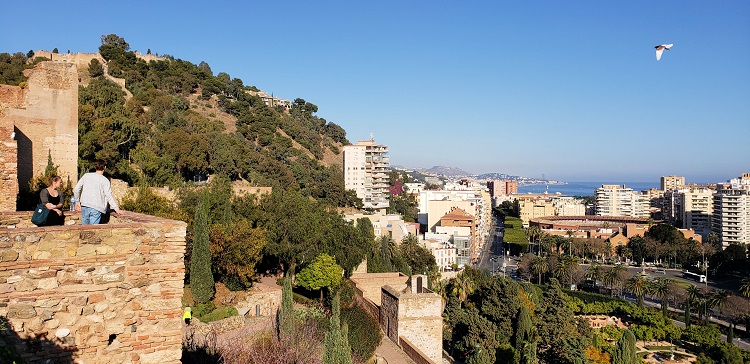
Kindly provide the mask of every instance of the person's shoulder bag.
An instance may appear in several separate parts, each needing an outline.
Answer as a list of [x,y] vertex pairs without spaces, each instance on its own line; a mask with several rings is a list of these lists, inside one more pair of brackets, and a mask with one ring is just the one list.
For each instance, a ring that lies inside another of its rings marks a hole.
[[32,216],[31,221],[33,223],[38,226],[41,226],[45,224],[47,220],[49,213],[50,209],[47,209],[45,205],[40,203],[36,207]]

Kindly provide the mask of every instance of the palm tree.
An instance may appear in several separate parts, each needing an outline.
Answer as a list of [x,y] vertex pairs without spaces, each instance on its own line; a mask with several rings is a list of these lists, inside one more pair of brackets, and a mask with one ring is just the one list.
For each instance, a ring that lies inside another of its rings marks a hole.
[[708,298],[708,303],[711,308],[715,307],[719,309],[719,313],[723,315],[723,310],[727,303],[730,296],[731,296],[729,292],[721,289],[717,289],[712,292]]
[[542,257],[539,256],[535,257],[531,264],[531,269],[538,274],[538,284],[541,284],[542,274],[546,273],[549,269],[549,265],[547,259],[546,259]]
[[561,281],[568,283],[568,285],[572,285],[573,281],[573,273],[579,269],[579,261],[577,257],[571,256],[563,256],[558,263],[557,272],[558,270]]
[[750,298],[750,278],[746,278],[741,281],[741,285],[740,286],[739,291],[743,296],[748,297]]
[[709,299],[709,295],[696,286],[692,285],[686,289],[688,301],[690,300],[691,306],[698,308],[698,317],[699,321],[704,321],[707,311],[708,307],[711,303]]
[[453,280],[451,288],[451,294],[459,298],[460,302],[464,302],[467,298],[474,290],[473,283],[471,279],[465,272],[460,272]]
[[618,292],[622,285],[624,278],[624,276],[627,270],[623,265],[615,265],[605,272],[603,278],[604,282],[608,285],[611,290],[611,295],[613,295],[617,287]]
[[652,285],[652,294],[659,298],[661,307],[662,313],[664,317],[668,317],[669,302],[668,298],[674,290],[674,281],[668,278],[657,278]]
[[650,292],[649,282],[643,275],[639,275],[629,279],[627,282],[626,287],[628,291],[637,297],[638,306],[642,307],[644,300],[644,296]]
[[546,254],[552,251],[552,247],[554,244],[554,239],[552,236],[543,233],[539,238],[540,250]]
[[[531,244],[531,248],[533,253],[533,245],[536,243],[543,233],[539,227],[537,226],[530,226],[529,228],[525,229],[525,233],[527,237]],[[537,254],[538,256],[538,251]]]
[[[698,303],[700,296],[700,292],[696,285],[691,285],[685,289],[686,295],[686,299],[685,317],[686,327],[690,327],[691,309],[694,303]],[[700,310],[699,315],[700,317]]]
[[598,263],[597,265],[596,263],[591,265],[586,268],[586,278],[594,281],[594,286],[596,289],[597,283],[600,279],[601,280],[603,272],[602,273],[602,268]]

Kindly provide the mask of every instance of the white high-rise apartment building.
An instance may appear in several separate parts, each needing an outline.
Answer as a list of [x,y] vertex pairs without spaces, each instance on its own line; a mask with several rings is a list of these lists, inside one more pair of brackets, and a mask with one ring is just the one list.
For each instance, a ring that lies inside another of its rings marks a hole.
[[343,169],[345,188],[356,192],[357,196],[363,200],[364,208],[384,211],[389,205],[389,186],[388,182],[389,154],[387,146],[376,144],[373,139],[363,141],[359,141],[354,145],[343,146]]
[[595,190],[596,206],[596,215],[601,216],[622,216],[646,218],[650,217],[650,203],[648,197],[637,192],[634,192],[632,188],[628,188],[624,185],[603,185]]
[[711,226],[711,230],[719,236],[722,242],[725,247],[733,243],[742,244],[746,244],[750,243],[750,173],[743,173],[740,178],[732,179],[729,184],[719,186],[713,196],[713,217]]
[[664,191],[682,188],[685,184],[685,180],[684,176],[662,176],[660,181],[661,183],[661,190]]
[[711,219],[713,212],[713,195],[715,191],[711,189],[703,187],[691,187],[677,190],[673,197],[676,199],[675,206],[675,218],[680,222],[678,228],[692,229],[698,234],[705,238],[711,231]]

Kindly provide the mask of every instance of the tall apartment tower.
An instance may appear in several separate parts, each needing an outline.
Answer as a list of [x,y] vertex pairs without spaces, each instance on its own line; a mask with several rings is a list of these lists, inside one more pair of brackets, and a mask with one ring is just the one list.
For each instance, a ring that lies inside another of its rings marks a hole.
[[724,247],[733,243],[742,244],[750,244],[750,174],[744,172],[740,178],[731,179],[728,184],[717,186],[717,190],[713,195],[713,213],[711,227],[711,231],[717,234],[720,238]]
[[683,188],[675,191],[673,198],[676,200],[674,204],[675,210],[675,220],[678,228],[692,229],[698,234],[705,238],[711,231],[711,219],[713,212],[713,196],[714,190],[704,187],[692,187],[688,188]]
[[489,190],[492,198],[493,197],[504,195],[517,194],[518,192],[518,182],[510,180],[487,180],[487,186]]
[[662,191],[664,191],[682,188],[685,184],[685,180],[684,176],[662,176],[660,182],[660,186]]
[[648,197],[637,192],[634,192],[632,188],[628,188],[624,185],[603,185],[595,190],[596,208],[596,215],[601,216],[622,216],[646,218],[650,217],[650,210],[649,212],[650,203]]
[[389,154],[387,146],[376,144],[373,139],[363,141],[359,141],[354,145],[343,146],[343,169],[345,188],[356,192],[357,196],[363,200],[364,208],[383,211],[389,207],[389,186],[388,182]]

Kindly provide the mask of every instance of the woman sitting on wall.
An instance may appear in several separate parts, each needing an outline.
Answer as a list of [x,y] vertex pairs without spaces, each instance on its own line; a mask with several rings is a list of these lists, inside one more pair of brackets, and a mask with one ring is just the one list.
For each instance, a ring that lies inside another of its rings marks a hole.
[[63,225],[65,217],[62,210],[63,205],[62,202],[62,195],[59,190],[62,184],[62,180],[60,176],[52,175],[49,180],[49,187],[45,188],[40,191],[40,203],[44,204],[45,207],[50,210],[45,226],[59,225]]

